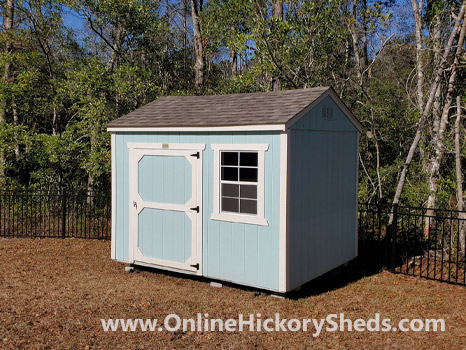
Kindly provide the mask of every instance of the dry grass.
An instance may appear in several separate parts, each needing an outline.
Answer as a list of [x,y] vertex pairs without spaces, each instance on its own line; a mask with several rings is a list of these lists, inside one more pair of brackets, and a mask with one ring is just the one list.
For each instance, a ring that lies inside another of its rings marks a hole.
[[[0,348],[8,349],[115,348],[133,349],[158,348],[288,348],[347,349],[375,348],[380,349],[429,349],[433,348],[462,349],[466,341],[466,288],[383,272],[334,290],[294,300],[274,298],[266,295],[255,297],[251,291],[231,287],[213,288],[206,282],[146,271],[129,274],[124,272],[123,264],[110,260],[110,242],[48,239],[40,240],[2,239],[0,245]],[[272,317],[278,312],[285,318],[321,318],[330,313],[345,313],[346,318],[372,318],[377,311],[384,318],[391,318],[394,322],[404,318],[445,318],[446,332],[389,332],[384,333],[354,332],[324,332],[315,339],[308,333],[275,332],[269,333],[244,332],[240,333],[202,332],[103,332],[100,318],[163,318],[171,312],[187,318],[195,317],[198,311],[217,318],[237,318],[238,314],[261,313],[263,318]]]

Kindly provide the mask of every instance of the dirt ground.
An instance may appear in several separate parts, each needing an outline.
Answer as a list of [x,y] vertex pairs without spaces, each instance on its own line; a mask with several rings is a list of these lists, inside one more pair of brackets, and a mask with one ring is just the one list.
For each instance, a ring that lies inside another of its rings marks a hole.
[[[335,276],[304,292],[301,298],[281,299],[264,294],[257,296],[250,290],[228,286],[213,288],[204,280],[195,280],[159,272],[155,270],[126,273],[123,264],[110,260],[110,242],[63,239],[0,239],[0,349],[149,349],[170,348],[303,349],[464,349],[466,342],[466,288],[384,272],[332,289],[324,286],[343,276]],[[358,318],[369,319],[379,312],[382,318],[391,318],[395,324],[402,318],[444,318],[446,326],[445,332],[328,332],[324,330],[318,337],[312,337],[312,332],[181,332],[143,332],[139,330],[134,332],[104,332],[100,319],[105,318],[155,318],[163,320],[166,315],[173,313],[186,318],[195,318],[200,311],[214,318],[238,318],[238,314],[260,313],[264,319],[279,313],[282,318],[324,318],[328,314],[344,313],[346,318],[354,320]]]

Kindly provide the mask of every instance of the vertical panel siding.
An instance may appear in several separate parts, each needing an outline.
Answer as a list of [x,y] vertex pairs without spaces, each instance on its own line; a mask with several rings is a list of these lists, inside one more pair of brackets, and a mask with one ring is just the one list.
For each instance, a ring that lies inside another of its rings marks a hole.
[[[279,236],[280,136],[279,132],[243,132],[239,133],[224,132],[216,133],[117,133],[116,138],[117,198],[116,259],[124,262],[128,262],[128,213],[129,209],[128,186],[128,150],[126,144],[130,142],[195,143],[205,143],[206,147],[203,156],[203,275],[212,278],[240,283],[278,291],[279,264]],[[269,149],[265,153],[265,216],[268,221],[269,226],[259,226],[246,224],[215,221],[209,219],[213,209],[213,152],[209,146],[216,143],[248,143],[255,144],[260,143],[269,144]]]
[[[356,129],[331,99],[326,98],[290,129],[290,196],[289,269],[289,288],[293,289],[346,262],[355,257],[356,231],[356,216],[357,154],[358,150]],[[333,107],[333,120],[322,119],[322,107]]]
[[[323,100],[311,110],[302,118],[293,125],[292,124],[291,129],[298,130],[315,130],[342,131],[347,131],[352,132],[357,130],[350,120],[345,116],[331,97],[327,97]],[[333,109],[333,119],[328,119],[322,118],[322,110],[324,107]]]

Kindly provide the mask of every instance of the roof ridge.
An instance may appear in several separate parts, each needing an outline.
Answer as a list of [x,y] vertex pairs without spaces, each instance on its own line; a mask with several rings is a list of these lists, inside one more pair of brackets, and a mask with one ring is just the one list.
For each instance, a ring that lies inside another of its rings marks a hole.
[[244,92],[237,93],[217,94],[193,95],[163,95],[159,97],[159,98],[151,102],[153,102],[161,98],[175,98],[198,97],[204,97],[233,96],[255,95],[278,94],[282,94],[302,92],[323,90],[325,91],[332,88],[329,86],[319,86],[317,87],[302,88],[296,89],[292,89],[276,91],[266,91]]

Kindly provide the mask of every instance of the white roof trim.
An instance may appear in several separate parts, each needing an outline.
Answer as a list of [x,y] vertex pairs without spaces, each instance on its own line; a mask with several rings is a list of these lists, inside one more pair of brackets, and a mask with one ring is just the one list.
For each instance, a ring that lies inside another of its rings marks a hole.
[[151,128],[143,127],[111,127],[107,128],[107,132],[193,132],[226,131],[285,131],[285,124],[265,124],[263,125],[252,125],[230,126],[219,126],[211,127],[207,126],[193,127],[149,127]]
[[346,116],[358,130],[359,132],[363,132],[363,127],[361,123],[357,119],[338,96],[332,88],[330,88],[310,104],[292,118],[285,124],[287,129],[293,125],[324,99],[329,96],[332,98],[332,99],[343,112]]

